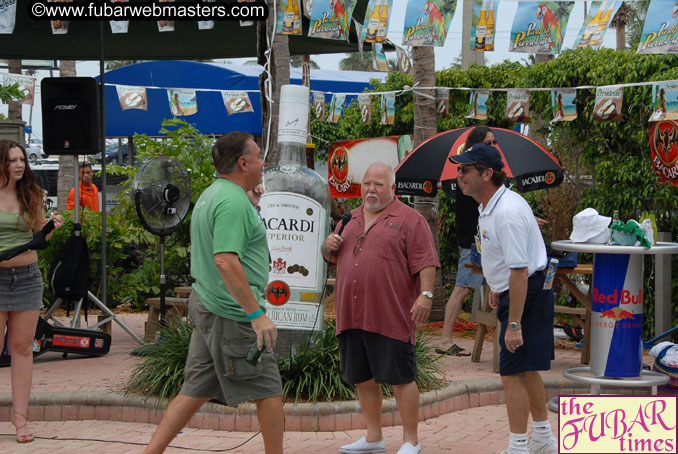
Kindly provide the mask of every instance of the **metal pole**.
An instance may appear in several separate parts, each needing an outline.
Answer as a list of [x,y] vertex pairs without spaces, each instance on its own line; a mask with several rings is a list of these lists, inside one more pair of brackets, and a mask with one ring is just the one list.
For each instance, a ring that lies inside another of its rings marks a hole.
[[102,290],[101,297],[101,301],[105,306],[107,303],[107,257],[106,253],[107,223],[107,207],[106,184],[106,167],[105,144],[106,131],[105,122],[105,79],[104,56],[104,21],[99,21],[99,33],[100,55],[99,59],[100,75],[99,97],[100,97],[99,109],[100,121],[100,148],[102,159],[102,176],[101,181],[102,207],[101,211],[102,215],[102,234],[101,257],[101,266],[102,270],[101,285]]

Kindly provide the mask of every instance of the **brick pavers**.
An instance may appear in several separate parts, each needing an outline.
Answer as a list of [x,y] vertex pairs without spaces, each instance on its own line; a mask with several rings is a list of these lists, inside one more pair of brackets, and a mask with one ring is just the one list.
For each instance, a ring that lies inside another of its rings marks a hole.
[[[88,441],[83,439],[115,440],[136,443],[146,443],[155,429],[155,425],[126,422],[94,421],[46,421],[30,423],[33,433],[39,437],[82,438],[82,441],[66,441],[39,438],[31,444],[19,445],[13,439],[13,427],[7,422],[0,423],[0,451],[4,454],[17,454],[47,452],[51,453],[88,453],[105,454],[142,453],[144,447],[117,443]],[[453,412],[422,422],[419,428],[420,439],[425,453],[453,453],[496,454],[507,447],[508,424],[504,405],[492,405]],[[173,454],[192,452],[201,453],[235,447],[252,436],[252,432],[230,432],[188,428],[179,434],[166,453]],[[286,432],[284,442],[285,453],[307,454],[337,453],[340,446],[363,436],[365,432],[358,430],[333,432]],[[387,454],[395,454],[402,443],[402,427],[396,426],[383,429],[387,445]],[[241,454],[263,454],[263,442],[260,434],[243,446],[232,451]],[[557,414],[549,413],[552,426],[557,425]],[[189,451],[181,448],[193,448],[199,451]]]

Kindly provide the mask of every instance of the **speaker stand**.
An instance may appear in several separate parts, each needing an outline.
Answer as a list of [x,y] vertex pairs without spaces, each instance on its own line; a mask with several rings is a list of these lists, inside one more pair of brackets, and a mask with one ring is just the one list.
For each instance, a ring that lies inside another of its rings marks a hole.
[[[87,299],[96,305],[101,311],[107,315],[104,319],[100,320],[95,324],[87,327],[89,329],[97,329],[101,326],[113,320],[134,339],[140,344],[143,344],[143,340],[131,329],[115,314],[93,294],[88,290]],[[45,320],[50,321],[55,325],[63,327],[66,326],[53,317],[54,312],[59,309],[63,301],[62,297],[57,299],[44,316]],[[80,298],[76,303],[73,317],[70,323],[70,328],[80,328],[81,313],[84,299]]]
[[[112,320],[119,324],[124,330],[140,344],[143,344],[143,340],[136,335],[129,327],[102,302],[88,290],[87,299],[95,304],[107,317],[97,323],[89,328],[94,329],[99,327]],[[80,170],[78,155],[74,155],[74,192],[75,224],[80,223],[79,174]],[[76,304],[74,311],[74,315],[70,323],[70,328],[80,328],[80,320],[83,302],[84,298],[80,298]],[[63,301],[61,298],[57,298],[44,317],[47,321],[51,321],[56,325],[61,326],[65,326],[53,317],[53,313],[60,307]],[[105,161],[105,149],[102,153],[102,161]]]

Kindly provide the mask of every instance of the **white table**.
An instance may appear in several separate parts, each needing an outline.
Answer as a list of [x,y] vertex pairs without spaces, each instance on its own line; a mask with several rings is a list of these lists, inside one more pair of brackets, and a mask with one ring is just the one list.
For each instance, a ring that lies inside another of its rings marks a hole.
[[551,242],[551,248],[558,250],[594,254],[592,292],[591,366],[569,369],[563,373],[566,377],[592,384],[592,394],[599,394],[601,385],[641,387],[650,386],[655,387],[668,381],[668,376],[650,371],[642,371],[643,291],[643,256],[649,254],[671,254],[678,253],[678,243],[659,242],[651,248],[636,246],[624,246],[584,243],[576,243],[567,240]]

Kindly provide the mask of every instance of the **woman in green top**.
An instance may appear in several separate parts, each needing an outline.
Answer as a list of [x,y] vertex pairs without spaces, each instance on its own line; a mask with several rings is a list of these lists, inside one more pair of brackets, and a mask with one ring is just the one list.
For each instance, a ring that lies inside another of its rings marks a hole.
[[[37,263],[38,259],[36,251],[28,250],[7,261],[0,262],[0,353],[4,348],[4,335],[6,326],[8,333],[8,347],[12,357],[11,372],[13,411],[12,421],[15,426],[17,442],[24,443],[34,441],[26,419],[31,387],[33,358],[32,353],[33,339],[42,302],[42,277]],[[42,199],[42,189],[35,184],[34,174],[29,166],[25,150],[16,141],[0,140],[0,253],[28,242],[46,224]],[[53,217],[55,228],[61,227],[64,219],[56,212]]]

